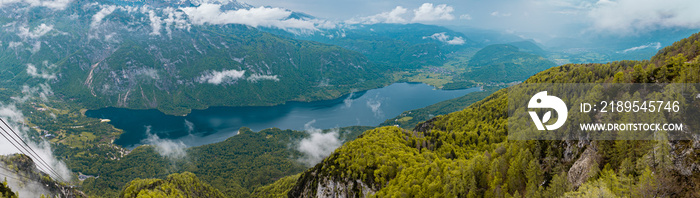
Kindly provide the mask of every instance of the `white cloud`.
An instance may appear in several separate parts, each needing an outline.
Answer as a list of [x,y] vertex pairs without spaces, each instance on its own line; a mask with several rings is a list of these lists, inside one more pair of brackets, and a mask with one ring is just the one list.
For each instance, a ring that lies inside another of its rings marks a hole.
[[[50,167],[55,170],[59,177],[62,177],[63,179],[70,180],[71,176],[71,172],[64,163],[53,156],[50,144],[46,141],[35,142],[31,140],[27,134],[30,129],[24,124],[25,118],[21,110],[18,109],[15,104],[0,104],[0,117],[7,122],[7,123],[17,134],[23,140],[33,149],[36,154],[35,156],[33,152],[22,151],[30,157],[38,165],[40,162],[37,156],[42,159]],[[0,138],[0,155],[5,155],[17,153],[22,153],[17,149],[4,138]],[[46,167],[39,164],[38,168],[43,172],[50,173]],[[1,126],[7,131],[11,130],[3,125]],[[55,180],[59,180],[62,178],[54,178],[54,174],[50,174]],[[19,145],[20,142],[12,141]]]
[[611,32],[618,34],[628,34],[666,28],[700,28],[700,12],[697,11],[700,6],[700,1],[694,0],[670,0],[666,1],[650,0],[620,0],[616,1],[602,0],[597,2],[589,12],[588,17],[592,20],[594,30],[598,31]]
[[17,48],[22,46],[23,44],[22,42],[18,42],[10,41],[8,45],[8,48],[11,49],[17,49]]
[[47,74],[47,72],[43,72],[39,73],[34,65],[28,62],[26,72],[31,76],[45,79],[50,80],[56,79],[56,75],[54,74]]
[[26,4],[31,7],[45,7],[50,8],[56,10],[62,10],[66,8],[71,2],[73,0],[0,0],[0,7],[2,7],[6,5],[19,3]]
[[250,82],[257,82],[261,80],[268,80],[275,81],[279,81],[279,79],[277,75],[265,75],[253,74],[246,79]]
[[309,135],[309,137],[305,138],[300,141],[298,145],[297,150],[305,155],[299,160],[309,166],[312,166],[322,161],[326,157],[330,155],[335,149],[342,145],[342,142],[339,138],[339,129],[334,129],[327,133],[323,133],[321,129],[318,129],[311,126],[317,121],[313,120],[304,125],[306,131]]
[[491,16],[502,17],[508,17],[512,15],[511,13],[500,13],[499,11],[495,11],[491,13]]
[[397,6],[392,10],[388,12],[384,12],[372,16],[362,17],[358,19],[351,19],[347,21],[346,22],[346,23],[353,24],[361,23],[365,24],[388,23],[405,23],[408,21],[402,16],[407,13],[407,9],[401,6]]
[[171,28],[181,29],[185,29],[189,30],[190,29],[190,25],[187,21],[186,16],[185,18],[185,13],[175,9],[171,7],[169,7],[163,10],[164,13],[167,13],[167,18],[164,18],[163,21],[165,24],[165,28],[168,35],[168,36],[172,38],[172,30]]
[[344,104],[345,104],[344,108],[349,108],[351,107],[353,102],[354,102],[353,97],[356,91],[357,90],[352,90],[352,91],[348,96],[347,98],[343,100]]
[[451,14],[454,10],[454,8],[445,4],[442,4],[435,6],[431,3],[423,3],[419,8],[414,10],[415,17],[411,20],[415,22],[426,21],[449,20],[453,20],[455,17]]
[[655,48],[657,50],[661,48],[662,47],[660,43],[661,42],[653,42],[655,43],[650,43],[646,45],[643,45],[630,48],[624,50],[620,53],[627,53],[627,52],[640,50],[648,48]]
[[176,142],[171,140],[159,138],[156,134],[151,134],[151,126],[146,126],[146,133],[148,138],[141,141],[146,144],[152,145],[159,154],[164,157],[172,158],[176,159],[180,159],[186,156],[186,151],[184,150],[188,147],[184,143],[180,141]]
[[244,77],[245,70],[240,71],[236,70],[224,70],[222,71],[211,71],[204,74],[199,78],[200,83],[208,83],[218,85],[222,83],[230,82],[235,81],[239,79]]
[[[444,20],[452,20],[455,18],[452,14],[454,8],[445,4],[441,4],[436,6],[431,3],[424,3],[412,12],[413,17],[404,15],[409,14],[408,9],[401,6],[396,7],[390,11],[380,13],[375,15],[363,17],[355,18],[345,21],[348,24],[359,24],[357,23],[365,24],[388,23],[397,23],[420,22],[426,22]],[[464,16],[470,18],[469,14]]]
[[23,26],[19,26],[17,35],[21,38],[26,41],[28,39],[37,39],[43,36],[52,30],[53,30],[53,25],[47,25],[43,23],[36,27],[35,27],[33,31],[32,31],[27,27]]
[[162,26],[162,22],[161,18],[157,16],[155,12],[152,10],[149,11],[149,16],[150,24],[152,28],[152,33],[151,31],[150,35],[160,35],[160,31]]
[[246,9],[230,10],[223,12],[221,10],[221,5],[217,4],[204,3],[197,7],[191,7],[181,8],[189,17],[192,23],[201,25],[206,23],[211,24],[242,24],[254,27],[262,26],[267,27],[274,27],[282,29],[303,29],[316,30],[313,22],[298,19],[288,18],[293,13],[281,8],[272,8],[262,7]]
[[381,101],[376,99],[370,99],[366,101],[367,108],[368,106],[374,114],[375,117],[379,118],[384,117],[383,111],[381,109]]
[[455,36],[450,39],[450,36],[446,35],[446,32],[442,32],[440,33],[436,33],[430,36],[425,36],[421,38],[426,39],[430,38],[433,39],[452,45],[461,45],[465,43],[465,40],[461,37]]
[[90,27],[93,28],[94,28],[102,23],[101,22],[104,18],[112,13],[117,7],[112,5],[107,5],[109,6],[103,6],[101,10],[99,11],[94,15],[93,14],[92,21]]
[[20,92],[24,95],[20,96],[11,96],[10,98],[19,103],[23,103],[30,99],[34,98],[37,96],[43,101],[47,101],[49,96],[53,95],[53,91],[48,83],[41,83],[43,84],[39,84],[39,87],[31,87],[27,85],[23,85],[22,91]]
[[461,14],[459,18],[461,19],[468,20],[472,20],[472,19],[471,15],[467,14],[463,14],[462,16]]

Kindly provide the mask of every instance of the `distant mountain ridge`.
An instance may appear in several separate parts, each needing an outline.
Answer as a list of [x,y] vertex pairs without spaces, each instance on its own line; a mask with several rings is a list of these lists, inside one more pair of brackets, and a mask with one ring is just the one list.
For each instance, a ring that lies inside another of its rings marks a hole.
[[[358,53],[338,47],[312,42],[295,40],[264,32],[250,26],[238,24],[197,24],[191,20],[184,7],[194,6],[205,1],[78,1],[66,4],[64,10],[18,3],[4,6],[0,11],[7,14],[1,19],[7,23],[1,37],[5,47],[0,50],[0,56],[6,62],[2,76],[15,82],[26,82],[33,86],[44,83],[58,95],[67,99],[73,99],[90,108],[96,108],[109,106],[133,108],[156,108],[169,114],[183,115],[193,108],[201,109],[211,105],[228,106],[273,105],[291,101],[305,101],[334,98],[354,90],[376,88],[388,82],[378,77],[383,69]],[[224,12],[229,9],[249,8],[251,6],[227,0],[219,9]],[[29,67],[46,76],[26,72]]]

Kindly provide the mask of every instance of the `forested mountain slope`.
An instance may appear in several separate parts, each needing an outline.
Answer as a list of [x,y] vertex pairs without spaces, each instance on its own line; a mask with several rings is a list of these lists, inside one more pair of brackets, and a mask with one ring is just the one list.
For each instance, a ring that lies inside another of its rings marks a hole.
[[[382,197],[398,196],[437,197],[594,197],[699,197],[697,189],[700,184],[699,139],[679,141],[658,140],[618,141],[590,141],[586,140],[568,141],[517,141],[507,140],[507,91],[503,89],[461,111],[437,117],[418,125],[412,132],[395,127],[382,127],[365,132],[358,139],[346,143],[322,162],[300,175],[296,184],[287,194],[291,197],[337,196],[363,196],[375,195]],[[570,64],[548,69],[529,78],[525,83],[692,83],[700,83],[700,50],[700,34],[696,34],[662,50],[649,61],[621,61],[604,64]]]
[[201,197],[222,198],[225,196],[216,189],[198,179],[193,173],[186,172],[180,174],[176,173],[169,175],[165,180],[157,179],[138,179],[131,181],[128,185],[122,192],[119,197],[125,198],[148,197]]
[[420,24],[390,24],[380,23],[378,24],[363,24],[349,25],[333,29],[330,29],[310,35],[302,35],[294,36],[297,38],[311,40],[339,46],[351,50],[359,52],[363,54],[373,61],[391,66],[392,68],[405,69],[414,69],[429,65],[442,65],[447,59],[448,54],[467,48],[479,46],[463,34],[440,26]]
[[513,45],[503,44],[490,45],[485,47],[474,54],[470,60],[468,66],[471,70],[460,75],[462,79],[471,79],[483,82],[506,82],[519,81],[546,69],[556,66],[556,64],[536,53],[545,53],[529,42],[523,42],[517,45],[528,47],[523,50]]
[[[305,101],[335,98],[347,93],[354,89],[361,90],[376,88],[389,82],[379,77],[383,68],[373,63],[360,53],[338,47],[316,42],[297,40],[268,33],[251,26],[238,24],[223,24],[198,22],[196,16],[184,12],[213,4],[203,5],[189,1],[148,1],[139,2],[119,1],[89,1],[77,0],[68,2],[63,9],[37,6],[20,2],[10,3],[0,8],[0,22],[3,26],[0,36],[3,45],[0,49],[0,76],[8,83],[7,87],[20,90],[24,84],[33,87],[42,85],[44,90],[51,91],[63,99],[75,101],[88,108],[119,107],[146,109],[156,108],[169,114],[181,115],[193,108],[201,109],[212,105],[223,106],[274,105],[290,101]],[[220,6],[221,12],[247,8],[245,4],[230,1]]]

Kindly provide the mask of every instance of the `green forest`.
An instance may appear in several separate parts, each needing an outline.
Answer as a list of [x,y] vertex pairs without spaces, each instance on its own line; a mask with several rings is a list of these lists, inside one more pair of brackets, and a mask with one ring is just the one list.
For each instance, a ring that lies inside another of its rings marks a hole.
[[[690,141],[670,141],[665,139],[642,141],[589,141],[585,140],[569,141],[507,141],[507,91],[501,90],[463,110],[435,118],[418,126],[413,131],[392,127],[383,127],[368,131],[357,139],[343,145],[321,163],[303,173],[287,195],[291,197],[306,197],[329,192],[316,192],[319,185],[326,185],[331,181],[349,186],[347,191],[358,195],[369,193],[379,197],[698,197],[697,184],[700,180],[697,174],[689,174],[683,171],[699,161]],[[662,50],[649,61],[620,61],[607,64],[572,64],[551,68],[529,78],[524,83],[693,83],[699,82],[700,63],[698,59],[700,44],[700,34],[696,34]],[[364,189],[358,180],[370,187]],[[671,163],[681,157],[683,162]]]
[[[310,197],[320,194],[332,196],[347,192],[349,196],[403,197],[698,197],[697,185],[700,180],[696,174],[689,174],[683,170],[699,161],[691,141],[670,141],[666,139],[630,141],[620,140],[597,141],[582,140],[568,141],[546,140],[516,141],[507,139],[507,90],[502,89],[460,111],[435,117],[410,129],[387,126],[365,131],[355,139],[347,142],[320,163],[308,170],[298,167],[279,172],[275,169],[263,171],[277,175],[265,182],[254,182],[246,171],[228,176],[242,178],[241,183],[227,182],[228,186],[222,185],[223,180],[216,179],[220,173],[199,172],[184,165],[179,166],[202,177],[227,196],[236,197],[242,194],[225,193],[237,189],[249,189],[252,197]],[[551,68],[529,78],[523,83],[699,83],[700,33],[661,50],[649,61],[620,61],[607,64],[572,64]],[[285,138],[302,137],[302,133],[272,129],[259,132],[247,132],[229,139],[232,143],[189,149],[189,153],[201,152],[201,156],[209,155],[213,161],[232,155],[215,148],[226,148],[241,144],[265,149],[270,146],[249,145],[266,137]],[[245,137],[253,138],[241,143],[235,140]],[[133,155],[141,150],[149,150],[147,146],[134,150]],[[155,167],[168,167],[169,161],[158,162],[164,165]],[[269,159],[265,162],[285,162],[281,160]],[[252,154],[247,156],[268,156],[263,154]]]

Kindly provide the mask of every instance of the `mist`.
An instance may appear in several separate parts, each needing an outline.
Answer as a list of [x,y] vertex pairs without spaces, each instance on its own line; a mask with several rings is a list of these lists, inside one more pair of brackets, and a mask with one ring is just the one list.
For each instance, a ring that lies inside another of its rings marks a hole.
[[325,133],[320,129],[311,126],[317,121],[313,120],[305,124],[305,130],[309,135],[309,137],[302,139],[298,144],[296,149],[302,153],[304,156],[297,160],[309,166],[312,166],[322,161],[326,157],[330,155],[334,150],[342,145],[342,141],[340,139],[339,128],[332,129],[328,132]]

